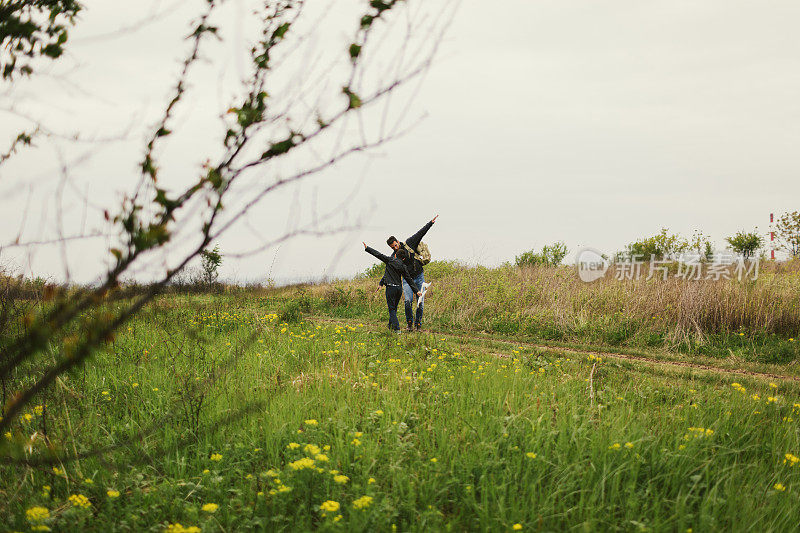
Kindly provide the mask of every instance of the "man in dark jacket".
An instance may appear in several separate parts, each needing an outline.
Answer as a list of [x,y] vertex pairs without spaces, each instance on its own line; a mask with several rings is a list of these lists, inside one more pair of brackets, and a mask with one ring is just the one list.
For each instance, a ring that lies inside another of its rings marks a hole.
[[[409,285],[404,280],[402,285],[405,305],[405,314],[408,330],[412,330],[412,328],[421,329],[421,323],[423,312],[424,304],[417,306],[415,317],[412,307],[412,300],[414,300],[414,293]],[[436,221],[437,215],[418,231],[404,242],[399,242],[394,236],[390,236],[387,240],[387,244],[394,250],[393,257],[397,254],[399,250],[403,250],[407,246],[416,252],[420,242],[424,236]],[[413,279],[416,286],[421,288],[425,281],[423,265],[414,255],[408,253],[408,258],[404,262],[410,275]]]
[[414,294],[418,296],[421,294],[420,290],[414,282],[408,272],[404,261],[409,255],[406,250],[401,249],[391,256],[386,256],[362,242],[366,251],[386,264],[384,275],[381,281],[386,287],[386,299],[389,312],[389,328],[398,331],[400,330],[399,322],[397,316],[397,308],[400,298],[403,293],[402,284],[407,283]]

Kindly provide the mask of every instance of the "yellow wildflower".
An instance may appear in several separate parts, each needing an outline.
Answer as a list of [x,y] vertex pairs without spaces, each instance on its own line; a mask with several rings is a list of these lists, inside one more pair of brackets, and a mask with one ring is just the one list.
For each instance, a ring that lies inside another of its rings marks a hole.
[[365,495],[353,501],[353,508],[360,510],[364,509],[372,504],[373,498]]
[[26,510],[26,517],[29,522],[34,523],[38,523],[43,521],[49,518],[50,514],[48,509],[40,506],[35,506]]
[[526,455],[528,458],[535,459],[537,456],[537,454],[533,452],[527,452]]
[[695,438],[711,437],[715,431],[709,428],[697,427],[688,428],[689,433],[684,436],[684,440],[689,440],[694,437]]
[[349,477],[345,475],[340,474],[333,477],[334,481],[339,484],[345,484],[349,481]]
[[296,461],[289,463],[289,466],[294,470],[300,470],[308,468],[314,468],[315,464],[314,460],[308,457],[304,457]]
[[208,513],[213,513],[217,511],[219,507],[218,504],[212,503],[207,503],[207,504],[202,505],[201,510]]
[[783,492],[786,488],[783,484],[779,483],[776,483],[773,488],[777,491]]
[[315,419],[308,419],[304,421],[305,424],[309,426],[316,426],[318,425],[318,421]]
[[304,448],[304,451],[310,455],[316,455],[320,453],[321,451],[319,447],[313,444],[306,444]]
[[120,496],[120,495],[119,491],[113,489],[109,489],[108,491],[107,489],[107,496],[111,498],[116,498]]
[[212,461],[218,462],[221,461],[223,456],[222,455],[218,453],[213,453],[215,454],[211,454],[210,459]]
[[69,496],[69,500],[74,507],[80,507],[86,509],[88,509],[91,505],[87,497],[81,494],[76,495],[74,494]]
[[519,523],[517,523],[512,526],[512,529],[516,531],[521,530],[522,530],[522,525]]
[[320,509],[323,513],[334,512],[339,511],[340,505],[337,501],[327,500],[320,505]]

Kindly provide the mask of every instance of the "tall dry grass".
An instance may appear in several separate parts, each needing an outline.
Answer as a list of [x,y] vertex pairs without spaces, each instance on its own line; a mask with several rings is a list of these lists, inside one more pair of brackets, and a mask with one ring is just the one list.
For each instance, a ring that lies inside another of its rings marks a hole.
[[[574,268],[537,266],[522,268],[507,266],[493,269],[438,262],[426,267],[426,280],[434,282],[432,293],[427,299],[426,322],[458,329],[543,333],[554,338],[568,339],[573,335],[586,335],[602,340],[614,340],[615,334],[622,341],[632,337],[658,334],[659,338],[670,344],[705,342],[708,336],[717,334],[744,335],[772,334],[787,338],[800,337],[800,262],[785,264],[767,263],[762,265],[757,279],[742,281],[732,279],[688,281],[671,277],[618,281],[610,271],[606,277],[593,283],[582,283]],[[346,304],[344,295],[350,295],[350,304],[365,303],[373,313],[385,312],[382,292],[376,292],[377,278],[367,278],[311,288],[312,293],[340,305]]]

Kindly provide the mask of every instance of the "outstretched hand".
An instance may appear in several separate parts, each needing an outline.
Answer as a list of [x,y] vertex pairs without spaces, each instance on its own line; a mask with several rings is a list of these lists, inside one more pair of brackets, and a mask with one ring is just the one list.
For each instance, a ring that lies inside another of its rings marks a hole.
[[439,215],[437,214],[431,221],[431,223],[435,223],[435,222]]
[[416,294],[417,297],[421,297],[422,296],[422,292],[420,291],[419,290]]

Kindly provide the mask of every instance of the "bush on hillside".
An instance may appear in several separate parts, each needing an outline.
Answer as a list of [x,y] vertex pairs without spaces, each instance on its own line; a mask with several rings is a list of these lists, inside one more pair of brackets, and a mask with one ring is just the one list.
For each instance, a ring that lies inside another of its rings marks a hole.
[[569,251],[564,243],[559,241],[549,245],[545,245],[540,252],[536,252],[532,249],[521,254],[515,258],[515,264],[519,267],[539,265],[548,266],[559,266]]
[[654,236],[640,239],[627,245],[625,251],[617,253],[617,260],[634,259],[648,261],[652,259],[657,260],[662,260],[668,257],[673,257],[690,249],[690,244],[685,238],[678,234],[670,234],[667,228],[662,228],[660,233]]
[[382,263],[376,263],[368,268],[364,271],[356,276],[356,279],[370,279],[374,278],[378,279],[382,277],[384,270],[385,265]]

